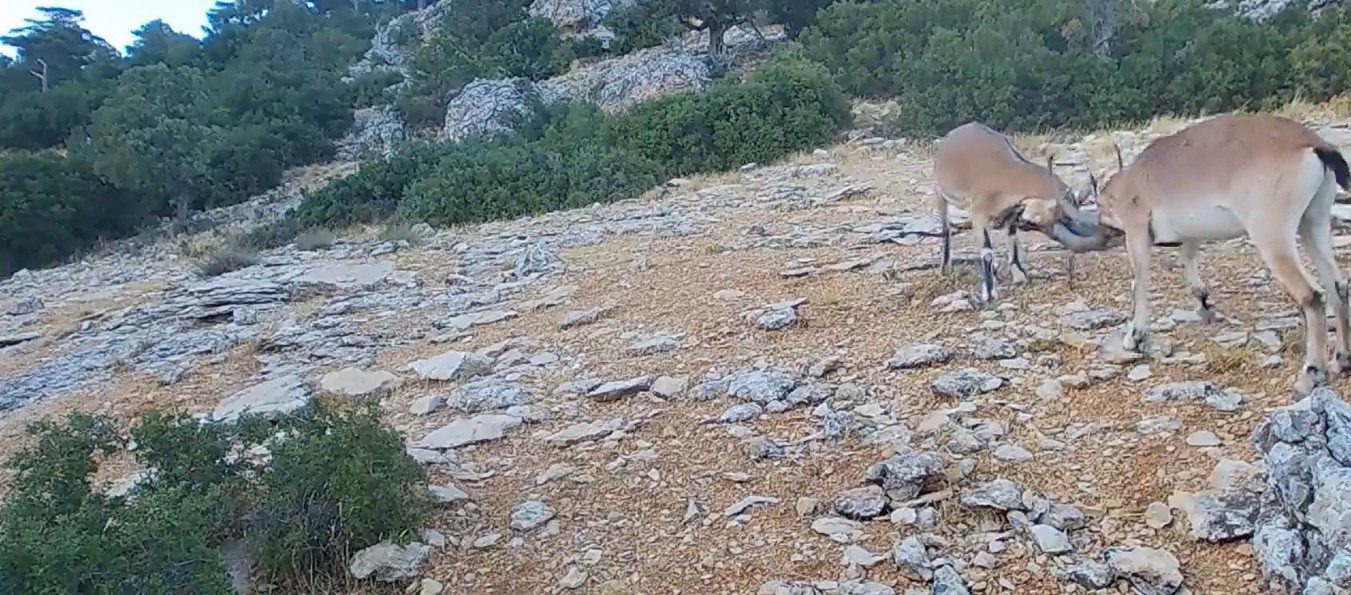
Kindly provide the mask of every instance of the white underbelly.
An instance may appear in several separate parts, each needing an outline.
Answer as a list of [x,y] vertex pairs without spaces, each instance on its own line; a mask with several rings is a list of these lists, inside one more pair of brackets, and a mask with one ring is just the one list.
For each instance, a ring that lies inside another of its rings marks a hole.
[[1226,207],[1204,204],[1171,206],[1166,209],[1155,209],[1151,214],[1155,243],[1172,243],[1190,240],[1219,240],[1235,238],[1245,234],[1246,230],[1241,219]]

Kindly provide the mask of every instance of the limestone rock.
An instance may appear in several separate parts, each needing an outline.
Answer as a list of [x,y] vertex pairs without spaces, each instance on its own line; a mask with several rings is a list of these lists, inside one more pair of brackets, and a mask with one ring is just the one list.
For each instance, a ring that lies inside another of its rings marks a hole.
[[509,430],[520,426],[523,422],[519,417],[500,414],[483,414],[468,418],[458,419],[430,433],[414,446],[436,450],[444,450],[475,443],[500,439]]
[[359,551],[352,558],[349,569],[353,577],[360,580],[371,578],[383,582],[391,582],[402,581],[419,577],[430,555],[431,547],[418,542],[412,542],[403,546],[386,541]]
[[209,415],[209,419],[218,422],[231,422],[246,414],[258,414],[268,416],[284,414],[298,410],[308,405],[312,397],[312,392],[299,376],[291,375],[264,382],[234,394],[223,400]]
[[368,371],[353,367],[349,367],[323,375],[319,387],[326,392],[354,398],[374,397],[383,396],[398,385],[398,377],[391,373],[383,371]]
[[409,364],[408,368],[424,379],[443,381],[458,381],[465,380],[490,372],[493,363],[487,358],[477,354],[455,351],[449,351],[431,358],[418,360]]

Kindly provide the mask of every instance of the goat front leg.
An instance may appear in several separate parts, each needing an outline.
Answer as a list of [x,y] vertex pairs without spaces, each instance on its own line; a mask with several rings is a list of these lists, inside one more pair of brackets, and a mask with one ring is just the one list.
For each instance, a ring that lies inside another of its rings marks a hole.
[[1009,260],[1011,281],[1015,284],[1027,284],[1028,277],[1024,266],[1022,262],[1023,256],[1021,252],[1018,240],[1018,230],[1015,224],[1010,224],[1008,228]]
[[989,305],[997,300],[996,281],[997,268],[995,255],[989,231],[989,220],[985,217],[973,217],[973,229],[978,235],[980,246],[981,296],[983,303]]
[[1181,243],[1180,250],[1180,255],[1184,268],[1184,279],[1189,290],[1198,302],[1197,313],[1203,324],[1213,324],[1217,318],[1211,301],[1209,288],[1205,285],[1200,276],[1197,261],[1199,250],[1199,241],[1186,241]]
[[941,263],[940,268],[943,274],[948,274],[952,272],[951,261],[951,230],[949,212],[949,203],[945,195],[940,192],[936,199],[936,209],[939,221],[941,240]]
[[1128,233],[1125,241],[1132,274],[1132,316],[1125,329],[1122,345],[1126,351],[1138,351],[1143,344],[1147,335],[1149,311],[1149,297],[1151,242],[1148,233]]

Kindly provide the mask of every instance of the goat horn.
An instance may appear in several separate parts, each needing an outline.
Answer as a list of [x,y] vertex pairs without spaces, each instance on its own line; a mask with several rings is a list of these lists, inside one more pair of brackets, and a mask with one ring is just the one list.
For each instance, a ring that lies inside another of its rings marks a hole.
[[1120,148],[1116,142],[1113,142],[1113,146],[1118,164],[1118,170],[1124,169],[1124,164]]

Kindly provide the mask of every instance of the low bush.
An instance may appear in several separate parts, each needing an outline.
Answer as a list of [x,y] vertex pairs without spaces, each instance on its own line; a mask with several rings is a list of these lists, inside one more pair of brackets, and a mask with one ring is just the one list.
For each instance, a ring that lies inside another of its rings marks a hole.
[[[375,409],[340,412],[318,404],[277,424],[254,416],[233,424],[202,424],[184,415],[148,415],[130,431],[130,441],[117,432],[109,419],[76,413],[60,423],[42,422],[29,427],[35,445],[7,461],[15,476],[0,506],[0,592],[16,595],[44,595],[56,593],[135,593],[139,595],[232,594],[221,549],[226,542],[244,538],[265,579],[289,593],[343,574],[347,554],[387,539],[399,540],[409,536],[428,508],[417,492],[426,484],[422,468],[407,455],[398,433],[380,424]],[[132,456],[149,472],[127,496],[110,496],[91,482],[101,462],[127,454],[133,443]],[[261,445],[272,454],[265,466],[243,453],[256,452]]]
[[1271,109],[1299,97],[1319,101],[1351,90],[1351,47],[1346,40],[1351,28],[1351,10],[1332,10],[1315,19],[1296,6],[1266,21],[1247,19],[1199,0],[1175,0],[1117,5],[1111,16],[1118,26],[1105,45],[1084,4],[1067,0],[1016,0],[995,5],[979,0],[875,0],[867,3],[841,2],[824,9],[801,37],[806,53],[827,68],[846,91],[857,96],[896,98],[896,134],[936,136],[965,121],[978,120],[1005,130],[1033,131],[1059,127],[1100,128],[1136,122],[1162,114],[1198,114],[1243,109]]
[[247,248],[233,245],[226,245],[202,257],[197,264],[197,270],[200,276],[207,278],[218,276],[258,264],[258,256],[256,252]]
[[826,70],[787,51],[744,79],[722,81],[703,94],[682,94],[643,104],[619,116],[606,116],[594,104],[544,105],[535,100],[531,114],[515,123],[516,134],[456,143],[421,143],[404,146],[388,159],[364,163],[359,172],[306,196],[298,215],[306,224],[323,225],[371,221],[396,214],[406,219],[440,225],[487,221],[616,201],[640,195],[666,176],[731,169],[752,162],[767,162],[829,141],[850,119],[847,100]]
[[295,239],[294,244],[299,250],[306,251],[316,251],[326,249],[334,245],[337,239],[333,232],[323,228],[313,228],[298,235]]
[[264,250],[282,247],[288,245],[294,241],[301,232],[303,228],[302,224],[293,218],[285,217],[284,218],[253,228],[241,234],[232,241],[235,246],[253,250]]
[[794,152],[829,142],[836,133],[850,122],[849,103],[826,70],[787,53],[777,57],[743,80],[720,82],[703,95],[687,94],[668,97],[638,106],[620,117],[612,125],[616,144],[663,165],[665,174],[674,175],[730,169],[753,162],[768,162]]

